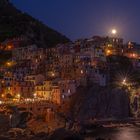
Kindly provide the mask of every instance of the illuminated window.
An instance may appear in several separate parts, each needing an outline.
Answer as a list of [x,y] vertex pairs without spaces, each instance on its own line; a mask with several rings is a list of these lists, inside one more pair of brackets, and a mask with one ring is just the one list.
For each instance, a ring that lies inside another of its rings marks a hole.
[[65,97],[65,95],[62,95],[63,100]]
[[71,91],[72,90],[68,89],[68,93],[71,93]]

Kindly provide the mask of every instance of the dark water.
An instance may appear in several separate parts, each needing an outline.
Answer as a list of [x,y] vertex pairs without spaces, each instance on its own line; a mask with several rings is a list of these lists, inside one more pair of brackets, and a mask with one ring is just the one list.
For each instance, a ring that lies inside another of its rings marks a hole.
[[105,128],[98,130],[95,131],[88,135],[85,140],[95,140],[95,139],[100,137],[101,138],[105,138],[105,140],[140,140],[140,127],[132,126],[128,127],[124,127],[116,128]]

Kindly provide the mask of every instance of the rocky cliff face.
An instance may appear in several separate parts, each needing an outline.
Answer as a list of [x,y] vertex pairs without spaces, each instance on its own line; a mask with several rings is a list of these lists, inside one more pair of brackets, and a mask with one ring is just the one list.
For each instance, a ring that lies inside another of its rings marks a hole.
[[[79,96],[83,96],[84,97],[81,97],[75,101],[75,105],[72,107],[74,108],[73,112],[76,112],[75,115],[78,119],[83,120],[91,118],[125,118],[130,116],[130,109],[128,93],[121,89],[115,89],[96,87],[92,87],[86,91],[81,95],[78,92]],[[84,94],[86,95],[83,95]]]
[[9,117],[8,115],[0,114],[0,134],[4,132],[5,131],[6,131],[10,128],[10,124]]

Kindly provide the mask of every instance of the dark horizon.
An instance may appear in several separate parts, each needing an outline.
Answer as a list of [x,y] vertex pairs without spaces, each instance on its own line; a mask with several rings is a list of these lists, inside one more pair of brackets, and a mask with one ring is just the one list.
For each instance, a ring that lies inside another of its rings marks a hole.
[[73,0],[69,1],[61,0],[61,2],[56,0],[48,1],[49,0],[45,1],[29,0],[31,1],[26,0],[22,1],[16,0],[11,0],[11,1],[16,7],[22,11],[27,13],[43,22],[43,23],[52,28],[63,34],[72,40],[75,40],[81,38],[87,38],[91,37],[95,35],[106,36],[110,36],[110,33],[109,33],[112,28],[116,28],[118,32],[118,37],[120,37],[124,38],[125,42],[127,41],[131,41],[140,43],[140,31],[137,29],[140,24],[140,19],[138,19],[140,10],[139,8],[140,2],[139,0],[133,0],[135,1],[127,0],[111,0],[103,1],[105,0],[100,0],[100,2],[97,0],[91,1],[93,0],[79,0],[75,1]]

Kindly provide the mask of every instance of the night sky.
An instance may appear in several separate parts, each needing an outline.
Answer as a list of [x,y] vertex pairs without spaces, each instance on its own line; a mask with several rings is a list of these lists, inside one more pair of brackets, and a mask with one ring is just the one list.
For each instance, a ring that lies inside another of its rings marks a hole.
[[68,37],[73,40],[84,37],[89,38],[87,37],[91,37],[94,35],[107,35],[111,34],[109,32],[112,28],[116,28],[118,31],[118,36],[121,37],[125,38],[125,41],[131,40],[132,41],[136,41],[140,43],[140,0],[11,0],[14,5],[19,9],[30,14],[31,15],[46,24],[50,27],[60,32]]

